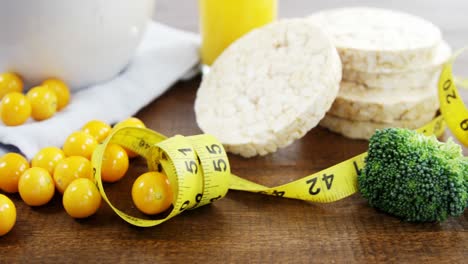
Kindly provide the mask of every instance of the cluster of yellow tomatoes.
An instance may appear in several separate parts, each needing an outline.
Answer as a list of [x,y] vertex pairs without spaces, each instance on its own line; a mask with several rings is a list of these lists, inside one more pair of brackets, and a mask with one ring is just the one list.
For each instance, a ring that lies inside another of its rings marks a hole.
[[[104,122],[97,120],[91,121],[84,125],[81,130],[70,134],[63,145],[62,149],[55,147],[47,147],[40,150],[33,158],[30,163],[22,155],[15,153],[8,153],[0,158],[0,191],[7,193],[19,193],[22,200],[29,206],[40,206],[50,202],[56,190],[63,195],[62,200],[65,211],[74,218],[84,218],[94,214],[99,208],[101,204],[101,196],[96,186],[92,180],[92,165],[90,161],[92,154],[98,143],[102,142],[113,130],[125,127],[145,127],[144,123],[139,119],[132,117],[116,124],[113,128]],[[165,211],[171,206],[173,199],[172,189],[166,175],[156,172],[148,172],[138,177],[132,187],[132,199],[137,208],[145,214],[157,214]],[[103,181],[112,183],[118,181],[125,176],[129,166],[129,158],[136,157],[137,154],[116,144],[108,144],[103,156],[101,177]],[[16,221],[16,209],[12,201],[6,196],[0,193],[0,236],[9,232],[13,227]]]
[[25,94],[23,94],[23,82],[19,76],[13,73],[8,73],[0,74],[0,115],[4,124],[8,126],[17,126],[25,123],[31,117],[35,120],[39,121],[47,119],[51,117],[58,111],[62,110],[70,102],[70,92],[68,87],[63,81],[56,79],[49,79],[45,81],[40,85],[32,88]]

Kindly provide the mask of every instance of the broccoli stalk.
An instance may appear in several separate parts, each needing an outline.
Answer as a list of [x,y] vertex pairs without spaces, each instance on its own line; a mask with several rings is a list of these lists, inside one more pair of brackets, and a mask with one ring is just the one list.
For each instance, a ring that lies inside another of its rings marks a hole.
[[377,131],[370,140],[368,153],[363,170],[358,177],[358,187],[363,197],[367,199],[370,205],[407,221],[418,222],[444,221],[449,216],[460,216],[468,205],[468,161],[462,154],[461,146],[450,140],[446,143],[441,143],[434,137],[427,137],[417,132],[405,129],[390,128]]

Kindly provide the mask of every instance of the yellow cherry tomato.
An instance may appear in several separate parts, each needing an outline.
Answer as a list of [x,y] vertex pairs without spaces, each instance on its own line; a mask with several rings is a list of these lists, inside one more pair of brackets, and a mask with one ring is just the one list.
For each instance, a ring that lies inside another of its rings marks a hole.
[[21,93],[23,90],[23,83],[20,77],[17,75],[13,73],[7,73],[9,72],[0,74],[0,98],[1,98],[8,93],[13,92],[17,92]]
[[54,171],[55,167],[59,161],[65,158],[65,156],[64,152],[60,149],[56,147],[47,147],[42,149],[37,153],[36,154],[31,161],[31,166],[34,167],[40,167],[46,169],[52,176]]
[[0,236],[2,236],[8,233],[14,227],[16,220],[16,208],[13,202],[6,196],[2,194],[0,194]]
[[42,86],[37,86],[28,91],[26,95],[29,100],[31,104],[32,110],[32,115],[33,119],[39,121],[47,119],[51,117],[56,113],[57,109],[57,97],[54,91],[46,87]]
[[69,184],[74,180],[80,178],[87,178],[91,179],[92,175],[92,166],[90,161],[83,157],[79,156],[73,156],[60,160],[56,166],[54,172],[53,177],[57,190],[61,193],[63,193]]
[[55,188],[53,180],[51,176],[48,171],[42,168],[34,167],[27,170],[21,175],[18,185],[19,193],[22,199],[27,205],[32,206],[40,206],[45,204],[49,202],[52,198],[55,192]]
[[21,175],[30,167],[28,161],[22,155],[15,153],[8,153],[0,157],[0,189],[8,193],[14,193],[18,192],[18,182]]
[[110,133],[111,131],[111,126],[106,123],[102,121],[98,120],[92,120],[87,123],[82,127],[82,131],[89,134],[95,138],[99,143],[103,141]]
[[88,217],[92,215],[99,209],[101,202],[101,196],[94,182],[89,179],[76,179],[67,187],[63,195],[63,199],[62,203],[66,211],[71,217],[76,218],[84,218]]
[[63,81],[56,79],[48,79],[42,83],[42,86],[49,88],[53,91],[54,91],[57,97],[57,111],[59,111],[69,104],[70,98],[70,91],[68,87]]
[[137,127],[144,128],[146,127],[144,123],[139,119],[135,117],[130,117],[114,125],[113,130],[114,130],[125,127]]
[[95,138],[89,134],[82,131],[76,131],[69,135],[65,142],[63,146],[63,150],[66,156],[81,156],[90,159],[94,150],[98,144]]
[[119,180],[126,174],[129,164],[129,160],[126,152],[120,145],[114,144],[109,144],[106,148],[103,156],[102,165],[102,173],[101,171],[102,180],[106,182],[115,182]]
[[8,126],[15,126],[20,125],[26,122],[30,117],[32,112],[32,108],[30,103],[26,96],[20,93],[16,92],[12,92],[4,95],[1,101],[1,118],[4,124]]
[[148,172],[143,174],[137,178],[132,187],[132,198],[134,203],[139,210],[144,213],[150,215],[161,213],[168,209],[171,205],[173,201],[173,192],[169,181],[166,175],[162,173],[156,172]]
[[[135,117],[131,117],[120,122],[115,125],[114,124],[113,131],[125,127],[131,127],[146,128],[145,124],[139,119]],[[126,151],[129,158],[132,158],[138,156],[138,154],[128,149],[124,148]]]

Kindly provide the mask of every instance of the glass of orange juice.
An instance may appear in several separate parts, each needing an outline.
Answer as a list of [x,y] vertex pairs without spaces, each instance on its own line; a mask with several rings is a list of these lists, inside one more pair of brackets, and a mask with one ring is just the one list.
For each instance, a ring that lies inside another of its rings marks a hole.
[[201,54],[202,64],[210,66],[222,52],[226,48],[234,41],[251,30],[264,25],[276,19],[277,15],[277,0],[199,0],[200,22],[200,30],[202,39]]

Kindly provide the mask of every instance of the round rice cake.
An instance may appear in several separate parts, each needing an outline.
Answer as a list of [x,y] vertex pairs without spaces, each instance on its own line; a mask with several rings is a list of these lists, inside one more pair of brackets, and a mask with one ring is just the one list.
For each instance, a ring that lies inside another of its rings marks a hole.
[[382,73],[374,72],[363,72],[350,69],[343,69],[343,80],[356,82],[367,86],[370,88],[377,87],[383,89],[398,89],[402,87],[402,85],[406,88],[426,87],[438,80],[441,68],[444,63],[448,61],[451,55],[451,49],[447,43],[443,42],[438,48],[434,58],[431,64],[412,69],[409,71],[398,71]]
[[428,112],[423,115],[418,119],[412,120],[397,121],[393,123],[380,123],[364,121],[357,121],[345,119],[328,114],[320,121],[320,126],[324,127],[328,129],[333,132],[337,133],[349,138],[356,139],[363,139],[367,140],[374,134],[376,130],[381,129],[393,127],[413,129],[417,129],[425,125],[431,121],[435,117],[436,111],[432,112]]
[[408,89],[406,87],[402,87],[396,90],[380,89],[370,89],[363,85],[350,82],[342,82],[339,93],[337,97],[329,111],[329,113],[342,118],[360,121],[367,121],[385,123],[393,123],[398,121],[419,119],[423,115],[428,112],[435,112],[439,107],[439,103],[437,95],[436,83],[434,81],[429,87]]
[[338,50],[343,64],[343,68],[366,72],[380,72],[411,69],[420,65],[427,65],[431,63],[437,47],[441,41],[441,32],[434,24],[421,18],[402,12],[384,9],[364,7],[353,7],[327,10],[316,13],[309,17],[310,21],[326,31],[331,35]]
[[213,64],[208,74],[204,76],[196,97],[195,104],[196,121],[203,132],[216,136],[228,151],[247,157],[275,152],[279,148],[287,146],[317,125],[329,109],[338,92],[342,69],[338,54],[329,37],[321,30],[304,19],[292,19],[276,22],[252,31],[235,42],[226,49]]

